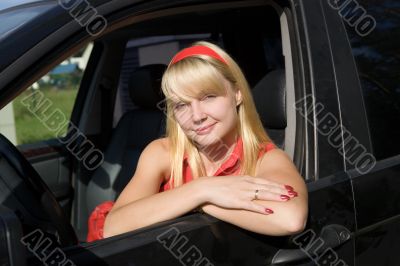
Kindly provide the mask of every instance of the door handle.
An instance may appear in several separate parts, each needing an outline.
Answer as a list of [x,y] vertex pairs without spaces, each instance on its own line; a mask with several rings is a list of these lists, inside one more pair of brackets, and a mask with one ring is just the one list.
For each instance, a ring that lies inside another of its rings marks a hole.
[[300,245],[298,249],[279,249],[272,259],[271,265],[278,265],[297,262],[310,258],[310,254],[317,256],[321,254],[329,248],[333,249],[339,246],[351,238],[351,232],[344,226],[335,224],[331,224],[326,226],[322,228],[320,235],[318,236],[310,229],[305,231],[299,235],[293,238],[293,242],[298,245]]

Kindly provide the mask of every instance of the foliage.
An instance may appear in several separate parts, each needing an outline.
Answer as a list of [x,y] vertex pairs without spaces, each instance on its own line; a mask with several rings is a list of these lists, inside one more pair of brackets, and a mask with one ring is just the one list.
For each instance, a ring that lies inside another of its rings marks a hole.
[[[32,143],[36,143],[35,142],[53,138],[56,136],[56,132],[53,132],[46,127],[44,122],[28,109],[27,107],[22,104],[21,100],[32,94],[32,89],[28,89],[16,98],[13,103],[15,121],[17,137],[17,145]],[[55,88],[51,86],[41,86],[40,91],[44,93],[45,98],[49,99],[52,103],[48,110],[53,111],[59,109],[65,116],[69,120],[77,93],[77,88],[65,87],[67,88],[61,89]]]

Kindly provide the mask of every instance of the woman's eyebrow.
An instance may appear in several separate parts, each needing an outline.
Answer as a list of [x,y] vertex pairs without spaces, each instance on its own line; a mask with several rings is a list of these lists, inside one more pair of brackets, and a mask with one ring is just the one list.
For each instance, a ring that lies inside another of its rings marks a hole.
[[176,99],[178,100],[173,100],[172,103],[174,105],[180,104],[184,103],[185,104],[189,102],[190,101],[187,101],[183,99]]

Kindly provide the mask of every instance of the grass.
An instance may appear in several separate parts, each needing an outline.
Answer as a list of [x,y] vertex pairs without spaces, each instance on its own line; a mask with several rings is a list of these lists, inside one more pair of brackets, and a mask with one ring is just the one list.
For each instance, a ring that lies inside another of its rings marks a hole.
[[[52,112],[58,109],[64,114],[67,120],[69,120],[77,94],[77,89],[65,88],[67,89],[55,89],[51,87],[40,89],[43,94],[42,98],[36,96],[36,104],[43,103],[44,99],[48,99],[52,103],[43,115],[40,115],[43,110],[39,109],[35,112],[31,112],[30,107],[35,107],[35,101],[33,100],[33,96],[29,97],[32,94],[33,90],[29,89],[24,92],[15,99],[14,98],[13,105],[16,129],[17,141],[18,145],[32,143],[49,139],[55,138],[58,132],[57,131],[53,131],[46,127],[46,120]],[[29,106],[24,105],[22,100],[28,96],[29,103]],[[64,128],[60,133],[65,133],[66,128]],[[35,116],[39,114],[39,117]]]

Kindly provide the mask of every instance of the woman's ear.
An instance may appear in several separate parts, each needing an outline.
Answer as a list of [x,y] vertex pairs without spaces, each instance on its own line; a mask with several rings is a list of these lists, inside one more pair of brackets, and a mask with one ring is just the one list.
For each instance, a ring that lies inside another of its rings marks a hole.
[[235,92],[236,106],[239,106],[242,102],[242,95],[240,89],[237,89],[236,94]]

